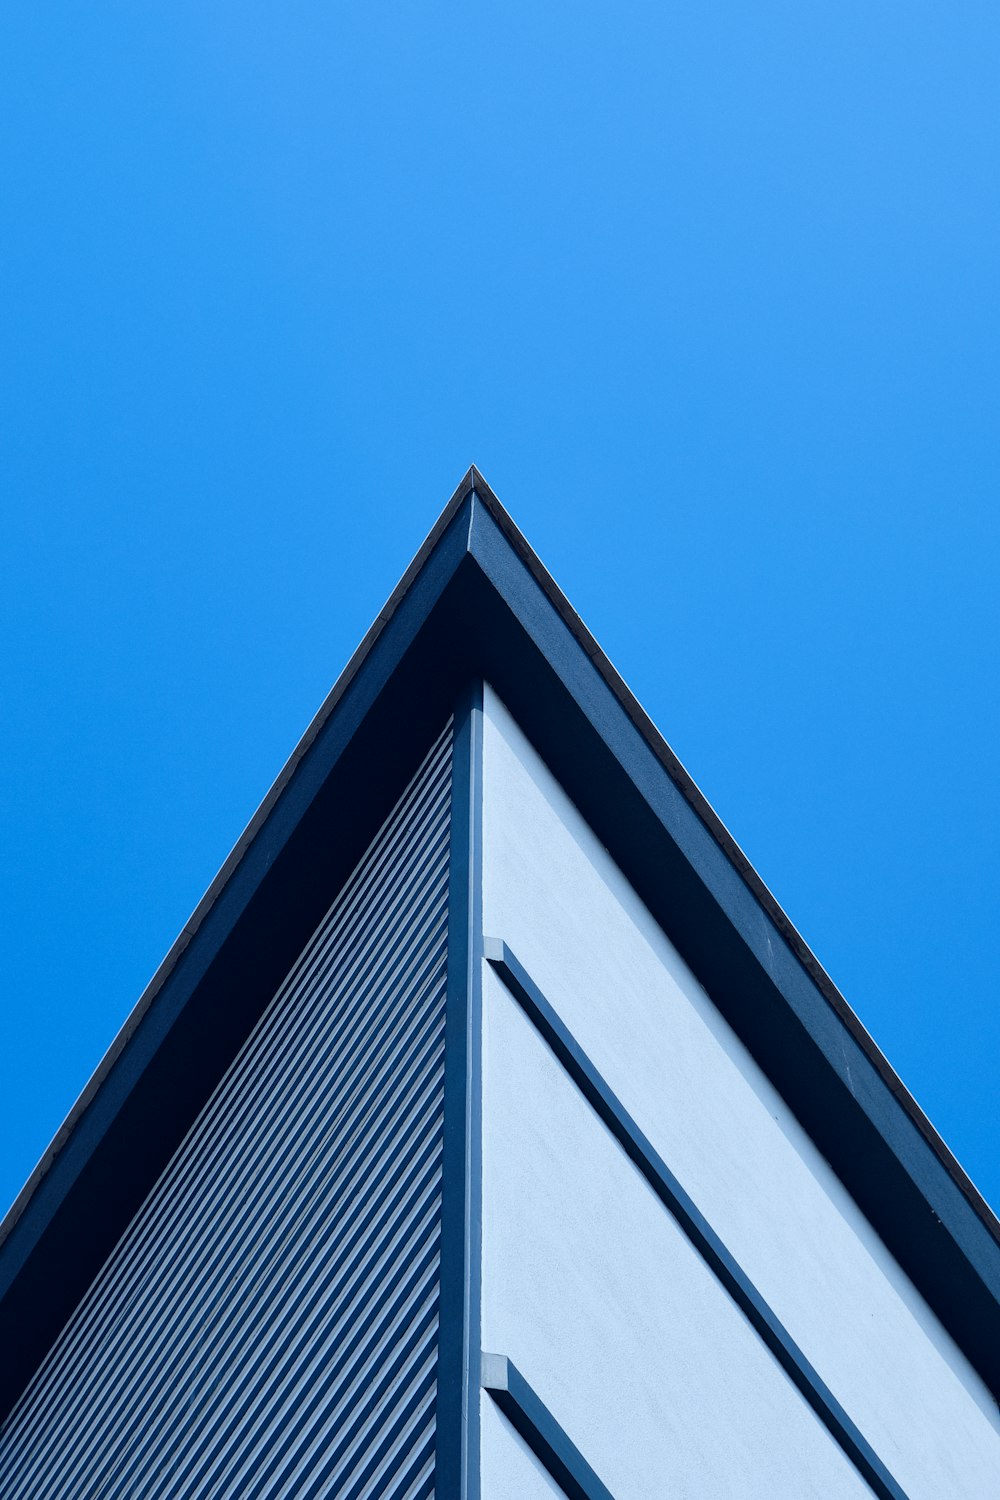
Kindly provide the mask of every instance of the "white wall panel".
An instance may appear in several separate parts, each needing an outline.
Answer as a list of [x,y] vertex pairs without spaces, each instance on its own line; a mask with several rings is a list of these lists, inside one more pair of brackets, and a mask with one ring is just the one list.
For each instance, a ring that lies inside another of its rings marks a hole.
[[565,1500],[564,1492],[547,1473],[538,1459],[485,1392],[481,1392],[481,1470],[482,1500]]
[[[987,1389],[888,1252],[798,1123],[714,1006],[493,693],[486,694],[484,844],[484,925],[487,933],[508,943],[820,1374],[913,1500],[974,1500],[1000,1493],[1000,1419]],[[709,1343],[689,1356],[720,1369],[726,1352]],[[494,1256],[505,1230],[501,1221],[489,1227]]]
[[732,1500],[868,1500],[867,1487],[495,977],[485,980],[483,1200],[484,1205],[483,1344],[510,1357],[617,1500],[644,1500],[659,1494],[694,1495]]

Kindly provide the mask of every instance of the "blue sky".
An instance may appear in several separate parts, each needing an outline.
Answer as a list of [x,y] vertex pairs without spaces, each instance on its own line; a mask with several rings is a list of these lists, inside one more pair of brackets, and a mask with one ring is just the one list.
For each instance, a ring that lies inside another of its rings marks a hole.
[[124,3],[8,7],[0,26],[0,328],[6,377],[0,426],[3,986],[0,992],[0,1199],[10,1202],[465,468],[478,464],[815,951],[987,1197],[1000,1204],[997,755],[1000,140],[996,104],[1000,10],[984,3],[571,4]]

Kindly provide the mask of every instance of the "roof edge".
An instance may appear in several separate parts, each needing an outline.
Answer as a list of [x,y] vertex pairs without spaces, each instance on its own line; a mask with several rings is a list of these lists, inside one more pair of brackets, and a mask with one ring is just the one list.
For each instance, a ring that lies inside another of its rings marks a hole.
[[168,951],[150,979],[0,1223],[0,1249],[8,1240],[157,996],[221,896],[309,750],[356,676],[463,504],[483,486],[495,505],[500,505],[474,466],[470,466],[399,580],[328,693]]
[[[481,570],[485,564],[476,554],[476,534],[487,535],[493,525],[544,596],[638,736],[781,939],[789,955],[863,1053],[886,1090],[885,1101],[895,1100],[950,1180],[996,1247],[1000,1245],[1000,1221],[907,1089],[704,796],[475,466],[469,468],[342,672],[139,999],[0,1225],[0,1249],[12,1250],[10,1236],[31,1206],[45,1218],[47,1198],[37,1205],[37,1196],[71,1140],[79,1144],[78,1127],[159,995],[253,849],[268,851],[256,842],[293,783],[306,796],[311,785],[308,770],[303,783],[296,774],[405,602],[415,593],[400,627],[405,635],[427,600],[434,600],[463,561],[471,557]],[[379,680],[378,654],[363,681]],[[434,556],[448,532],[451,539],[438,560]],[[428,568],[430,581],[421,589],[420,579]],[[468,515],[455,526],[465,507]],[[388,658],[396,647],[388,642]]]
[[1000,1246],[1000,1218],[969,1176],[846,999],[673,750],[481,474],[473,466],[462,483],[471,480],[474,492],[563,620],[654,755],[774,925],[794,955],[862,1050],[995,1240]]

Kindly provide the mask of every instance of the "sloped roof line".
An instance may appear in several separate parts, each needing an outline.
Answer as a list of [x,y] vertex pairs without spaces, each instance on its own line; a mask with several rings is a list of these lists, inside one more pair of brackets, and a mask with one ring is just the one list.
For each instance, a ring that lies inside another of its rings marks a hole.
[[544,592],[676,786],[755,897],[839,1018],[843,1021],[995,1239],[1000,1245],[1000,1219],[962,1166],[780,904],[648,714],[478,470],[473,465],[463,481],[483,503]]
[[927,1116],[691,776],[475,465],[470,466],[296,745],[120,1029],[0,1225],[0,1246],[8,1236],[39,1184],[164,983],[220,895],[326,721],[344,695],[456,514],[468,498],[483,504],[671,778],[841,1020],[846,1025],[999,1245],[1000,1220]]
[[262,829],[312,744],[364,664],[373,647],[459,509],[482,480],[474,467],[470,467],[297,743],[223,863],[139,997],[0,1224],[0,1247],[4,1244],[158,994],[234,874],[249,847]]
[[[472,596],[461,582],[472,580],[479,603],[487,596],[510,624],[501,624],[502,643],[516,655],[517,665],[538,676],[514,638],[521,633],[544,668],[592,724],[586,733],[597,751],[618,760],[618,769],[630,782],[631,810],[642,841],[672,860],[678,852],[726,915],[720,920],[738,923],[744,940],[748,936],[730,900],[734,888],[749,892],[754,911],[762,913],[778,940],[774,950],[783,949],[781,981],[776,971],[768,977],[779,991],[783,985],[790,1016],[780,1016],[782,1036],[798,1031],[796,993],[804,987],[817,997],[810,1004],[811,1024],[820,1016],[820,1032],[813,1031],[810,1044],[820,1052],[835,1037],[835,1070],[850,1091],[849,1111],[875,1126],[881,1142],[897,1158],[888,1176],[899,1176],[891,1188],[909,1191],[912,1183],[922,1195],[921,1203],[909,1202],[908,1217],[891,1227],[909,1226],[922,1245],[919,1255],[940,1262],[928,1272],[931,1301],[935,1306],[952,1299],[944,1320],[961,1343],[981,1345],[972,1356],[995,1389],[1000,1389],[1000,1347],[990,1330],[1000,1331],[1000,1222],[894,1071],[739,846],[606,655],[475,466],[471,467],[462,480],[318,711],[168,953],[42,1157],[0,1227],[0,1312],[23,1267],[31,1265],[35,1287],[51,1262],[51,1244],[67,1245],[63,1219],[63,1238],[48,1236],[49,1250],[40,1256],[33,1249],[48,1232],[49,1221],[77,1180],[82,1164],[90,1171],[91,1155],[100,1145],[100,1134],[140,1075],[145,1059],[163,1060],[159,1048],[186,1003],[182,997],[202,986],[204,955],[224,951],[234,924],[271,869],[268,862],[282,852],[284,842],[313,805],[323,778],[359,726],[370,727],[365,718],[386,682],[408,673],[409,687],[420,681],[422,692],[432,686],[434,656],[414,648],[426,621],[441,615],[450,625],[439,625],[435,640],[444,640],[440,630],[465,624],[465,616],[455,614],[465,606],[455,602]],[[836,1138],[844,1119],[843,1110],[820,1122],[828,1133],[829,1158],[840,1152],[850,1176],[858,1159],[851,1155],[865,1133]],[[622,866],[639,889],[643,878],[654,903],[663,897],[659,883],[665,867],[654,865],[654,885],[649,886],[650,854],[636,861],[631,854]],[[854,1057],[864,1072],[869,1070],[875,1094],[856,1095],[855,1076],[842,1064],[851,1043],[859,1050]],[[924,1166],[916,1167],[910,1137],[900,1130],[900,1121],[910,1121],[907,1130],[924,1143]],[[462,659],[482,676],[488,653],[479,636],[475,657]],[[948,1291],[951,1267],[974,1278]],[[144,1090],[145,1107],[163,1083],[160,1069],[160,1084]],[[944,1258],[932,1245],[943,1241],[953,1243]],[[965,1286],[972,1287],[973,1300],[961,1311]],[[711,850],[712,877],[706,876],[706,850]],[[925,1291],[924,1272],[917,1266],[915,1279]],[[360,780],[370,781],[369,766],[364,762]],[[720,870],[729,894],[720,895]],[[898,1210],[885,1205],[889,1221]],[[744,1016],[756,1017],[759,1013],[751,1006]],[[759,1026],[770,1025],[762,1010]],[[591,808],[602,818],[606,807]],[[190,966],[180,962],[190,950]],[[10,1238],[23,1219],[22,1232]],[[563,752],[553,741],[552,754]],[[768,969],[772,960],[769,952],[764,964]],[[502,665],[493,653],[493,667]],[[600,800],[607,790],[602,780]],[[800,1093],[802,1082],[792,1079]],[[539,699],[525,699],[526,707]]]

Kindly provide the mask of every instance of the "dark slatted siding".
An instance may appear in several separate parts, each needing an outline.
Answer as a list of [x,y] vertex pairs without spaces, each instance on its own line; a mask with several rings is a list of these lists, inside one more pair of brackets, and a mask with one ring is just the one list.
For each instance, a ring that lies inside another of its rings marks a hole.
[[450,726],[436,744],[0,1432],[0,1494],[7,1500],[113,1500],[117,1497],[386,1497],[413,1500],[433,1494],[451,743]]

